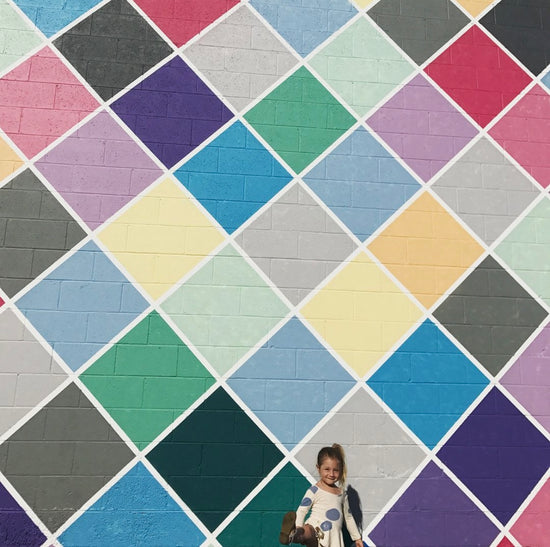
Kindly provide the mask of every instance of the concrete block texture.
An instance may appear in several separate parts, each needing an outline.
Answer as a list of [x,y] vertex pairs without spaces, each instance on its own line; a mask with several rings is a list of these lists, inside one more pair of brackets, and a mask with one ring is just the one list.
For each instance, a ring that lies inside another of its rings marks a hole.
[[171,168],[232,118],[233,114],[202,80],[180,57],[176,56],[155,71],[112,104],[113,110],[167,168]]
[[198,545],[205,539],[204,535],[188,516],[169,495],[142,463],[138,463],[96,502],[71,526],[60,537],[64,545],[86,544],[91,545],[114,545],[131,547],[131,537],[138,535],[141,541],[156,544]]
[[68,2],[61,0],[53,0],[44,5],[33,0],[16,0],[14,3],[19,7],[41,32],[50,37],[66,26],[70,24],[98,4],[100,0],[71,0]]
[[2,0],[0,3],[0,71],[4,71],[41,43],[42,39],[40,35],[12,6],[7,0]]
[[548,313],[492,256],[488,256],[453,292],[433,313],[436,318],[491,374],[496,375],[546,317]]
[[361,241],[366,239],[420,188],[420,184],[395,159],[376,139],[363,128],[359,128],[345,139],[320,162],[313,167],[302,179]]
[[[296,184],[286,192],[258,220],[251,223],[237,236],[236,241],[259,266],[292,303],[297,304],[335,268],[356,246],[352,239],[340,228],[300,185]],[[270,230],[263,229],[264,224],[269,224]]]
[[313,3],[303,0],[290,3],[285,0],[268,1],[264,0],[252,0],[251,4],[272,26],[300,55],[305,56],[348,21],[357,13],[355,7],[346,0],[319,0]]
[[417,64],[422,64],[447,42],[469,22],[468,17],[449,0],[381,0],[368,10],[368,14]]
[[107,112],[103,111],[82,126],[39,160],[35,165],[47,179],[87,224],[90,228],[95,229],[154,181],[161,173],[160,169]]
[[184,50],[184,56],[190,60],[237,110],[243,109],[299,62],[286,45],[281,41],[268,29],[258,16],[244,4],[211,30]]
[[148,305],[146,301],[104,253],[93,243],[88,243],[56,268],[50,274],[18,300],[18,307],[73,371],[78,368],[143,311]]
[[229,10],[238,4],[240,0],[211,0],[207,2],[200,0],[166,0],[160,3],[155,0],[136,0],[135,2],[145,13],[173,42],[176,46],[180,47],[221,17]]
[[55,531],[72,514],[133,458],[133,454],[126,445],[75,384],[71,384],[42,409],[0,446],[0,469],[6,478],[14,485],[25,500],[51,531]]
[[424,451],[406,434],[365,390],[360,389],[340,408],[332,413],[328,421],[310,438],[305,446],[298,451],[296,457],[312,477],[317,477],[316,464],[317,454],[321,447],[337,442],[345,446],[349,476],[348,484],[358,491],[363,512],[363,526],[367,527],[379,511],[391,498],[407,478],[425,457]]
[[494,6],[480,19],[480,23],[492,34],[536,76],[547,67],[550,62],[550,48],[546,38],[550,22],[550,8],[545,2],[524,0],[506,0]]
[[44,534],[31,519],[26,512],[9,492],[3,484],[0,484],[0,541],[5,545],[26,545],[30,547],[37,547],[43,544],[46,539]]
[[224,374],[242,357],[252,348],[279,322],[288,314],[288,308],[275,293],[232,246],[228,245],[205,264],[162,303],[161,307],[220,375]]
[[98,105],[97,101],[69,70],[50,46],[47,46],[25,60],[0,78],[0,103],[1,107],[0,127],[28,158],[34,156],[96,109]]
[[228,381],[229,385],[269,429],[289,448],[295,445],[341,398],[354,384],[353,378],[314,337],[310,331],[296,318],[292,318],[234,373]]
[[11,297],[33,280],[87,235],[63,206],[42,183],[31,169],[27,169],[0,188],[0,287]]
[[532,208],[504,239],[500,242],[495,251],[518,276],[546,303],[550,303],[550,291],[548,284],[550,277],[550,268],[548,258],[548,247],[546,242],[545,233],[550,222],[550,203],[547,199],[543,199]]
[[126,0],[112,0],[54,40],[54,45],[75,68],[95,91],[105,100],[110,98],[170,54],[172,49],[140,14]]
[[339,441],[347,453],[349,494],[368,547],[510,547],[512,543],[543,547],[550,533],[547,475],[550,462],[550,381],[548,372],[550,304],[550,79],[547,36],[550,19],[548,0],[48,0],[0,0],[0,547],[252,547],[276,545],[283,514],[298,507],[308,486],[316,481],[318,449]]
[[67,375],[56,361],[51,351],[44,348],[12,310],[6,309],[0,315],[0,389],[0,434],[3,434],[66,379]]
[[379,28],[366,18],[358,18],[333,40],[313,55],[309,64],[345,101],[359,116],[363,116],[389,94],[413,72],[415,67],[390,40],[381,33]]
[[484,138],[478,141],[435,181],[432,188],[485,243],[490,244],[505,230],[540,193],[527,177],[522,173],[488,140]]

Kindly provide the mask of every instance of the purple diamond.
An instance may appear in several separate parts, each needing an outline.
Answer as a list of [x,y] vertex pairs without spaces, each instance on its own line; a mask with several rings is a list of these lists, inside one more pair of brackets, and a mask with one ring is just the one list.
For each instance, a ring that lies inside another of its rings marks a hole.
[[428,180],[449,162],[477,133],[475,127],[437,90],[423,77],[423,76],[418,75],[397,93],[366,121],[424,181]]
[[17,545],[30,547],[42,545],[46,537],[28,516],[2,484],[0,484],[0,545]]
[[369,535],[377,546],[408,547],[412,545],[420,545],[424,547],[475,546],[484,547],[489,546],[499,532],[497,528],[435,463],[431,461]]
[[180,57],[175,57],[133,88],[112,104],[113,110],[143,142],[162,162],[166,167],[170,168],[177,163],[233,117],[233,114]]
[[547,470],[550,464],[550,443],[497,388],[493,388],[451,437],[438,453],[439,457],[503,524],[507,523]]

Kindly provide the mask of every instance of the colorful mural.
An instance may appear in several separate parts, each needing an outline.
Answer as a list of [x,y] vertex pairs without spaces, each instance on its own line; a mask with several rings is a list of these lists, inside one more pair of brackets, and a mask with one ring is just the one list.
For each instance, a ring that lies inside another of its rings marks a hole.
[[122,546],[251,547],[277,545],[281,515],[296,506],[315,475],[315,455],[321,446],[339,441],[346,450],[356,512],[366,545],[373,547],[547,547],[550,529],[550,7],[547,0],[0,0],[0,545],[33,547]]

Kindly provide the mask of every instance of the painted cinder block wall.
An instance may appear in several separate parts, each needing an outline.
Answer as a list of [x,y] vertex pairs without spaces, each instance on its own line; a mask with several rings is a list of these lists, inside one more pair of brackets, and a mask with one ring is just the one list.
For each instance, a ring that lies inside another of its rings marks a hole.
[[365,543],[375,547],[548,546],[550,535],[550,71],[550,7],[546,0],[51,0],[0,0],[0,546],[157,546],[252,547],[277,545],[280,516],[297,505],[315,475],[315,455],[321,446],[339,441],[348,452],[349,478]]

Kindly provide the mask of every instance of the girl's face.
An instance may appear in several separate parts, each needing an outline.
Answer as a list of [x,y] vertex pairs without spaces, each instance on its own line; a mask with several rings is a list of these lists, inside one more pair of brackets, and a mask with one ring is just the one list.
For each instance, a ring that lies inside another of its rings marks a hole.
[[340,463],[338,460],[332,458],[326,457],[317,468],[319,473],[320,479],[322,483],[329,487],[335,487],[335,483],[339,480],[341,472],[341,468]]

